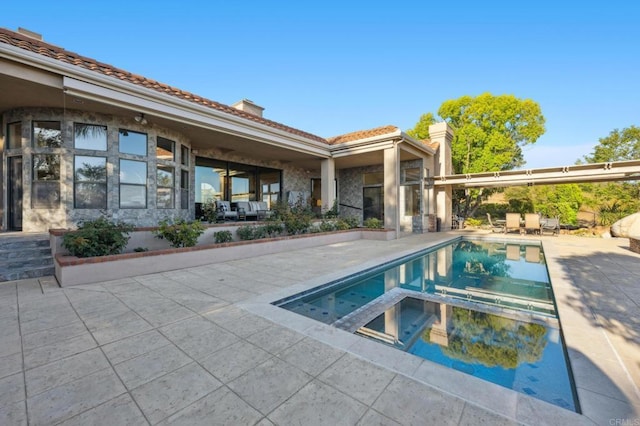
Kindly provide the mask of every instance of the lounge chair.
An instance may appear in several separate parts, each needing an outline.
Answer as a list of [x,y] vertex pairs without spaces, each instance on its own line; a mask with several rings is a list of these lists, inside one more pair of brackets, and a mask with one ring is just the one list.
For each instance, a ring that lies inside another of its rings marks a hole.
[[541,234],[541,228],[540,215],[536,213],[526,213],[525,216],[524,234],[531,232],[535,234]]
[[545,231],[548,232],[552,232],[554,236],[555,235],[559,235],[560,229],[560,222],[558,217],[553,217],[555,218],[546,218],[541,221],[541,233],[542,235]]
[[505,232],[504,220],[503,223],[499,223],[497,220],[495,224],[492,221],[491,216],[488,212],[487,214],[487,218],[490,226],[491,226],[492,232],[498,232],[502,233]]
[[506,213],[506,221],[504,230],[505,234],[511,230],[515,230],[521,233],[520,220],[521,217],[519,213]]
[[234,204],[238,210],[244,212],[246,220],[256,220],[260,221],[272,216],[273,212],[269,210],[266,202],[262,201],[240,201]]
[[217,216],[216,221],[237,220],[238,218],[238,212],[234,209],[231,208],[229,201],[219,200],[215,200],[216,206]]

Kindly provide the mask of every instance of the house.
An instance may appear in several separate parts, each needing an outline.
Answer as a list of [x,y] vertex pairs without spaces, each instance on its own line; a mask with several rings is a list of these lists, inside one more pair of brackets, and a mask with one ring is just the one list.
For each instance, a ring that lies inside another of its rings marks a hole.
[[336,203],[341,215],[356,215],[361,221],[373,216],[383,220],[386,228],[397,230],[397,234],[434,230],[437,222],[446,230],[451,224],[451,190],[435,189],[430,178],[451,173],[450,143],[454,133],[444,122],[430,127],[430,141],[417,141],[396,127],[386,126],[329,138],[322,137],[264,118],[263,108],[246,99],[230,106],[204,98],[49,44],[38,34],[22,29],[15,31],[0,28],[0,150],[3,158],[0,165],[2,230],[27,232],[74,227],[78,222],[104,214],[140,226],[153,226],[166,217],[195,218],[197,205],[209,199],[274,202],[302,197],[324,212]]

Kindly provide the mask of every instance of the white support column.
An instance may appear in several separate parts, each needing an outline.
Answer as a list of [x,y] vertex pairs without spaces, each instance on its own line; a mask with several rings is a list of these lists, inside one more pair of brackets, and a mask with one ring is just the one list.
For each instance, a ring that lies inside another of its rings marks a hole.
[[396,238],[400,237],[398,194],[399,192],[399,157],[397,143],[392,148],[384,149],[384,226],[388,229],[394,229],[396,232]]
[[336,199],[335,186],[335,160],[332,158],[322,160],[321,165],[321,197],[322,205],[321,209],[323,213],[332,208]]
[[[453,173],[453,167],[451,155],[451,143],[454,135],[453,130],[446,122],[442,122],[429,126],[429,132],[431,141],[440,143],[435,161],[435,175],[438,176],[448,175]],[[452,189],[450,185],[439,188],[436,192],[436,206],[435,210],[437,217],[440,221],[440,231],[446,231],[451,229],[452,221]]]

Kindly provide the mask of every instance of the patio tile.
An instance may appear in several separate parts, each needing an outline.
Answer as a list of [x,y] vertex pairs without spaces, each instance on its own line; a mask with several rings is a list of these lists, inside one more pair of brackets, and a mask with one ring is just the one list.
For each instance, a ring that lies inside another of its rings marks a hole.
[[0,407],[2,407],[15,402],[21,401],[25,399],[25,389],[23,376],[20,372],[19,373],[0,379]]
[[163,328],[160,331],[170,340],[190,356],[195,359],[199,360],[217,351],[238,341],[238,337],[222,328],[201,317],[195,317]]
[[272,355],[256,346],[244,341],[240,341],[229,346],[214,353],[200,362],[203,367],[225,384],[272,357]]
[[298,369],[276,358],[272,358],[254,368],[228,384],[229,387],[244,400],[264,414],[267,414],[288,399],[305,385],[312,380],[312,377]]
[[256,423],[263,417],[262,414],[250,406],[226,387],[221,387],[208,395],[185,408],[161,422],[160,425],[208,426],[213,424],[220,425],[251,425]]
[[114,366],[116,371],[128,389],[133,389],[156,378],[164,375],[188,364],[193,361],[189,357],[173,345],[167,345],[159,348],[123,362]]
[[159,327],[192,317],[196,314],[192,311],[187,309],[168,299],[163,299],[162,301],[147,305],[139,305],[134,307],[135,312],[155,327]]
[[106,426],[115,425],[138,426],[149,425],[141,412],[128,394],[123,394],[96,407],[86,411],[59,424],[59,426],[77,426],[98,425],[103,424]]
[[349,354],[346,354],[326,370],[319,375],[318,379],[359,400],[368,405],[370,405],[375,401],[394,378],[395,373],[372,364]]
[[31,350],[24,351],[24,365],[25,369],[30,369],[73,355],[95,348],[97,345],[94,339],[88,333],[83,335],[46,345],[37,347]]
[[50,425],[65,420],[112,399],[125,392],[125,388],[111,369],[106,369],[77,380],[51,389],[28,399],[28,406],[30,425]]
[[228,305],[219,309],[214,310],[202,315],[206,318],[211,321],[224,326],[225,323],[232,321],[236,321],[245,316],[249,314],[249,312],[236,306],[232,305]]
[[[596,425],[586,417],[573,412],[547,403],[520,393],[518,396],[516,420],[524,424],[547,425],[579,426]],[[608,418],[618,418],[623,413],[619,411],[618,415],[609,416]],[[608,422],[596,423],[602,425],[608,424]]]
[[22,352],[17,352],[13,354],[0,357],[0,379],[5,377],[22,371]]
[[395,426],[393,425],[401,426],[401,424],[389,418],[384,416],[373,409],[369,409],[362,418],[357,424],[357,426]]
[[228,321],[221,326],[239,336],[245,338],[253,334],[266,329],[274,325],[273,322],[267,320],[259,316],[251,314],[247,314],[240,319],[233,321]]
[[88,331],[84,324],[79,320],[51,329],[23,335],[23,339],[22,341],[24,350],[29,350],[37,347],[55,343],[60,341],[79,336],[86,333],[88,334]]
[[3,357],[22,352],[21,338],[19,333],[12,331],[10,335],[3,336],[0,340],[0,357]]
[[268,417],[277,424],[354,425],[363,415],[367,409],[365,405],[354,399],[321,382],[314,380],[308,384],[272,412]]
[[513,419],[501,416],[472,404],[466,403],[464,407],[460,421],[457,425],[462,426],[476,426],[480,425],[495,426],[517,426],[521,424]]
[[25,376],[28,398],[37,394],[107,368],[111,368],[102,352],[96,348],[29,370],[25,371]]
[[103,346],[102,349],[112,364],[117,364],[127,360],[152,351],[161,347],[171,344],[171,342],[154,329],[137,335],[131,336]]
[[372,407],[384,415],[402,424],[411,425],[437,424],[442,425],[456,425],[461,419],[464,402],[457,398],[443,393],[433,388],[428,387],[408,378],[397,375],[386,389],[375,402]]
[[274,325],[266,329],[262,330],[247,337],[247,340],[256,345],[273,354],[277,354],[290,347],[304,338],[304,335],[290,330],[290,329],[277,325]]
[[316,376],[340,358],[344,352],[309,338],[306,338],[285,350],[278,356],[283,360],[292,365],[313,376]]
[[21,330],[23,334],[28,334],[51,329],[57,328],[61,325],[78,321],[78,315],[72,311],[66,311],[62,314],[59,314],[46,316],[26,322],[21,319],[20,322]]
[[4,405],[0,405],[0,425],[23,426],[27,426],[27,415],[25,401],[19,401]]
[[209,374],[206,370],[194,363],[191,363],[173,372],[145,384],[135,389],[131,393],[136,401],[147,417],[152,423],[156,423],[186,407],[220,387],[221,383]]

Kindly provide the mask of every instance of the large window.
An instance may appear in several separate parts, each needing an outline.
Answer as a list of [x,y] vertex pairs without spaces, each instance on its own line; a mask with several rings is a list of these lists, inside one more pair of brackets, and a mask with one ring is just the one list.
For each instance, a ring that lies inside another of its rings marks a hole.
[[107,209],[107,182],[106,157],[75,156],[74,165],[74,207],[80,209]]
[[161,137],[157,137],[156,150],[156,155],[157,159],[161,160],[170,161],[175,161],[175,143],[172,141]]
[[97,150],[106,151],[107,147],[107,126],[74,123],[74,144],[75,148],[80,149]]
[[9,123],[7,127],[7,134],[6,149],[21,148],[22,142],[22,125],[20,121],[15,123]]
[[280,170],[274,169],[197,157],[195,172],[195,202],[199,203],[219,199],[235,202],[240,201],[264,201],[271,203],[278,201],[281,193],[282,174]]
[[168,209],[174,207],[174,168],[172,167],[161,165],[157,165],[157,208]]
[[401,187],[403,192],[404,200],[404,216],[413,216],[420,215],[420,203],[421,199],[420,192],[420,184],[413,184],[411,185],[404,185]]
[[39,148],[57,148],[62,146],[62,140],[61,123],[58,121],[33,121],[33,146]]
[[189,158],[190,160],[189,152],[189,148],[186,146],[182,145],[181,148],[181,165],[185,166],[189,166]]
[[180,195],[181,209],[189,209],[189,172],[185,170],[181,170],[180,190],[181,188]]
[[119,129],[119,152],[124,153],[145,156],[147,155],[147,135],[143,133],[136,132],[124,129]]
[[32,208],[37,209],[45,209],[58,208],[60,201],[60,156],[55,154],[35,154],[33,157],[33,172],[32,195]]
[[120,159],[120,208],[146,208],[147,202],[147,163],[142,161],[135,161]]
[[373,172],[371,173],[364,173],[363,176],[363,185],[366,186],[372,186],[383,185],[384,181],[384,172]]

